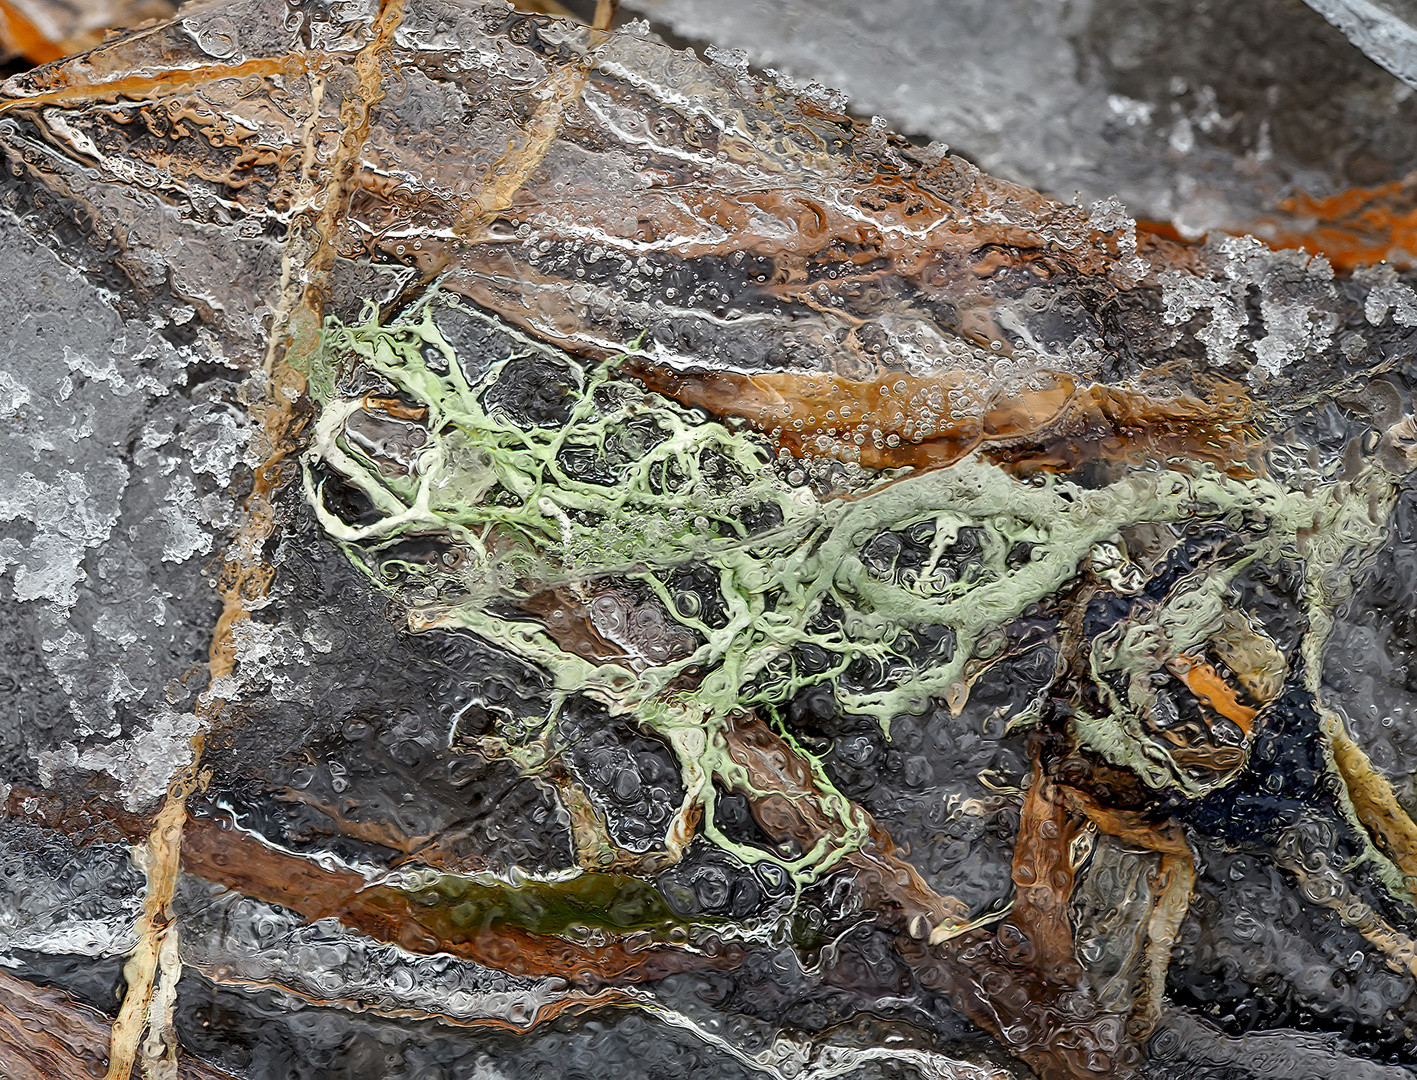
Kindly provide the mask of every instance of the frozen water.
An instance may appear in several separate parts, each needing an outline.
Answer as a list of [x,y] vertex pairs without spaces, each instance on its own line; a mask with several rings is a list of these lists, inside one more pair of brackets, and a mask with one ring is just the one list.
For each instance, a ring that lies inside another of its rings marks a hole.
[[[1091,202],[1116,196],[1138,217],[1170,223],[1190,237],[1214,228],[1252,230],[1295,187],[1316,196],[1401,178],[1417,166],[1417,107],[1407,87],[1380,70],[1298,0],[1256,0],[1242,4],[1115,0],[894,0],[866,5],[842,0],[627,0],[627,6],[687,38],[740,49],[756,65],[842,89],[859,114],[880,113],[898,130],[943,141],[987,170],[1061,197]],[[1319,0],[1312,5],[1339,24],[1363,49],[1400,75],[1412,65],[1410,6],[1395,2]]]

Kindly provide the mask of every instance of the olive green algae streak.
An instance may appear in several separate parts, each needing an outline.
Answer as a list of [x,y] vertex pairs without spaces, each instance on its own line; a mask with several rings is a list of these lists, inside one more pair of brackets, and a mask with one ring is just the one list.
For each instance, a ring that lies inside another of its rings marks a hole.
[[[1205,642],[1226,617],[1221,594],[1241,566],[1308,547],[1311,609],[1332,603],[1334,571],[1379,540],[1396,479],[1375,466],[1352,483],[1321,485],[1310,496],[1263,478],[1239,479],[1193,461],[1133,473],[1101,490],[1051,478],[1023,482],[977,458],[901,478],[884,475],[854,498],[823,499],[777,475],[768,444],[616,376],[614,362],[591,369],[529,340],[471,384],[427,306],[420,321],[380,327],[371,309],[362,325],[327,324],[325,365],[357,363],[427,411],[427,439],[405,476],[377,461],[345,431],[361,400],[336,396],[333,375],[311,381],[324,398],[305,468],[306,493],[323,527],[380,586],[402,591],[412,630],[462,626],[547,671],[557,694],[549,717],[521,718],[520,730],[501,732],[511,757],[548,733],[557,708],[571,694],[585,694],[664,737],[679,757],[689,805],[703,804],[705,833],[745,861],[775,861],[803,885],[864,841],[865,819],[811,761],[834,834],[800,858],[787,860],[731,842],[713,824],[713,780],[762,796],[724,747],[724,720],[738,709],[779,707],[808,684],[831,682],[843,710],[888,720],[939,695],[960,701],[990,635],[1077,576],[1094,549],[1131,524],[1206,518],[1243,530],[1248,546],[1221,576],[1181,595],[1092,658],[1111,713],[1076,718],[1073,733],[1082,743],[1153,785],[1195,795],[1203,791],[1142,728],[1142,703],[1114,687],[1141,684],[1167,657]],[[698,648],[678,660],[597,664],[562,649],[537,624],[498,617],[489,604],[559,587],[575,593],[610,577],[638,581],[658,597],[667,615],[697,635]],[[530,355],[569,373],[577,388],[568,422],[555,427],[521,427],[483,400],[510,361]],[[872,536],[925,522],[935,528],[930,562],[919,576],[875,572],[858,555]],[[681,611],[665,582],[668,572],[693,561],[714,567],[727,618],[716,627]],[[349,525],[325,509],[314,462],[336,471],[368,498],[380,517],[370,525]],[[983,568],[966,581],[934,576],[933,564],[966,526],[983,531]],[[413,536],[446,538],[464,556],[455,568],[401,562],[389,552],[394,544]],[[953,629],[952,654],[918,663],[902,652],[904,631],[939,624]],[[863,656],[889,665],[892,685],[875,693],[853,692],[840,683],[847,665]],[[567,450],[592,459],[616,478],[609,484],[579,476],[565,466]],[[810,643],[832,657],[824,670],[805,671],[792,650]],[[1033,546],[1030,560],[1010,568],[1007,554],[1023,541]],[[775,524],[754,533],[742,521],[762,517],[772,508]],[[829,601],[843,614],[824,630],[819,618]]]
[[419,903],[419,921],[438,930],[441,940],[458,941],[481,932],[511,925],[537,935],[562,935],[582,927],[602,928],[622,933],[643,931],[664,935],[683,924],[654,887],[634,877],[589,873],[562,880],[529,879],[512,886],[500,880],[442,874],[425,887],[404,890]]

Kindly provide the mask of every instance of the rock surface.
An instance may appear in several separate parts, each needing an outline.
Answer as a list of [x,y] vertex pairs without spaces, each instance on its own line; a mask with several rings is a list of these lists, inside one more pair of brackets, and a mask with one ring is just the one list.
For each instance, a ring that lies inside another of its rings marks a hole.
[[[1408,1075],[1417,1064],[1411,641],[1416,292],[1400,267],[1353,265],[1220,232],[1194,244],[1135,221],[1117,200],[1065,203],[848,116],[836,94],[752,74],[742,55],[684,53],[636,21],[613,33],[474,0],[322,4],[189,4],[178,17],[8,79],[0,99],[0,201],[11,347],[0,368],[3,817],[0,821],[0,1065],[13,1076],[107,1061],[110,1074],[286,1076],[1127,1076]],[[1245,115],[1256,137],[1304,117],[1383,144],[1383,176],[1406,167],[1405,95],[1316,18],[1271,27],[1279,42],[1320,51],[1367,127],[1308,109],[1289,83]],[[1351,154],[1312,167],[1225,142],[1218,126],[1210,176],[1232,222],[1307,175],[1347,184]],[[1067,41],[1144,63],[1103,7],[1054,8],[1055,37],[1008,32],[1022,6],[996,4],[976,31],[1055,55]],[[1144,194],[1167,161],[1138,129],[1129,166],[1076,146],[1078,168],[1120,167]],[[73,1035],[36,1051],[14,1035],[40,1015]]]

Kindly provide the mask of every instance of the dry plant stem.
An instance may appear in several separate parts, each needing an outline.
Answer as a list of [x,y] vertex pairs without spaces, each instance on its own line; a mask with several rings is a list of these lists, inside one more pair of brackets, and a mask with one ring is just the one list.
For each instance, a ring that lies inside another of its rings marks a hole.
[[1325,724],[1335,764],[1359,819],[1378,845],[1400,870],[1410,892],[1417,896],[1417,826],[1399,802],[1388,779],[1373,766],[1367,755],[1346,731],[1341,720],[1335,715],[1328,715]]
[[1168,664],[1168,669],[1172,671],[1200,702],[1236,724],[1247,738],[1250,734],[1258,709],[1241,703],[1234,690],[1229,686],[1212,665],[1197,657],[1180,655]]
[[1189,907],[1196,879],[1194,855],[1181,827],[1173,820],[1156,821],[1142,814],[1104,807],[1091,797],[1071,787],[1059,787],[1060,798],[1069,809],[1090,821],[1102,832],[1130,845],[1159,854],[1161,858],[1154,885],[1159,896],[1147,924],[1146,967],[1142,979],[1142,991],[1132,1012],[1132,1032],[1142,1038],[1154,1029],[1160,1017],[1171,950]]
[[593,27],[598,30],[605,31],[610,31],[618,6],[618,0],[597,0],[593,23]]
[[526,186],[533,173],[546,157],[561,131],[566,109],[582,95],[588,75],[588,68],[578,64],[559,68],[546,79],[544,97],[527,123],[520,141],[514,140],[490,170],[488,183],[477,195],[471,208],[462,214],[454,227],[455,234],[469,245],[487,240],[488,229],[498,216],[510,207],[514,196]]
[[[931,928],[958,920],[960,902],[936,893],[909,862],[898,856],[887,832],[868,819],[872,841],[843,861],[856,872],[857,885],[879,922],[897,933],[897,950],[927,989],[946,994],[959,1012],[999,1039],[1044,1080],[1057,1080],[1094,1075],[1093,1064],[1104,1058],[1113,1063],[1112,1076],[1127,1076],[1133,1058],[1117,1017],[1100,1009],[1084,992],[1046,982],[1035,969],[1033,942],[1014,916],[1002,919],[995,930],[973,929],[933,946],[929,944]],[[791,841],[806,850],[819,842],[832,826],[812,782],[811,769],[791,746],[755,717],[745,714],[736,717],[726,733],[728,755],[747,772],[756,791],[748,791],[757,821],[774,842]]]
[[531,14],[540,14],[549,15],[577,22],[581,21],[576,15],[563,5],[553,0],[511,0],[513,7],[520,11]]
[[123,970],[127,987],[120,1010],[113,1024],[106,1080],[125,1080],[130,1075],[137,1056],[144,1028],[148,1026],[157,975],[174,986],[181,967],[167,941],[173,931],[170,907],[180,863],[181,838],[186,816],[186,801],[195,786],[195,758],[199,750],[200,734],[194,741],[194,761],[184,775],[175,780],[145,842],[139,849],[147,883],[143,910],[134,928],[139,940]]
[[682,808],[667,832],[665,849],[636,852],[620,847],[612,838],[605,813],[596,806],[583,786],[561,764],[555,763],[547,769],[546,778],[569,816],[577,864],[586,871],[616,871],[636,875],[651,875],[678,861],[684,846],[693,835],[692,823],[686,823]]
[[[380,65],[403,14],[403,0],[384,0],[370,41],[356,56],[353,64],[360,91],[341,111],[342,137],[331,166],[322,209],[315,226],[317,241],[306,262],[304,280],[310,281],[299,310],[276,323],[292,335],[285,363],[268,366],[267,396],[255,413],[267,456],[255,474],[236,535],[225,556],[218,586],[222,604],[210,648],[210,687],[201,704],[204,731],[223,707],[218,685],[235,671],[235,626],[248,617],[250,605],[267,594],[274,573],[265,560],[264,548],[276,527],[275,497],[291,473],[282,466],[299,438],[304,419],[299,407],[306,380],[288,361],[316,348],[322,304],[323,277],[334,257],[329,238],[333,233],[368,133],[370,109],[383,97]],[[124,970],[127,987],[112,1032],[106,1080],[128,1080],[141,1048],[146,1072],[152,1074],[162,1060],[174,1060],[170,1013],[175,1004],[175,984],[181,969],[169,911],[180,863],[187,800],[197,784],[204,735],[193,737],[191,765],[173,782],[146,843],[143,859],[147,882],[143,912],[135,928],[139,940]],[[153,1034],[145,1044],[144,1030]]]
[[441,865],[422,858],[422,853],[440,838],[434,833],[408,835],[386,821],[360,821],[352,819],[338,808],[314,797],[307,792],[287,787],[275,797],[281,801],[309,806],[329,820],[329,833],[351,838],[399,852],[403,859],[412,859],[417,853],[420,862],[430,865]]
[[1390,970],[1417,978],[1417,941],[1402,931],[1394,928],[1371,906],[1344,883],[1336,881],[1332,867],[1320,866],[1317,871],[1311,869],[1302,855],[1290,852],[1277,859],[1277,864],[1295,876],[1301,893],[1309,902],[1336,913],[1345,924],[1357,932],[1382,955]]
[[[74,1002],[60,991],[40,987],[0,970],[0,1072],[10,1080],[64,1080],[92,1075],[108,1052],[111,1022],[99,1012]],[[494,1017],[473,1019],[385,1007],[363,1010],[352,1002],[314,997],[278,983],[245,981],[207,972],[216,983],[281,990],[316,1006],[372,1011],[379,1015],[470,1028],[499,1029],[518,1035],[560,1017],[583,1015],[604,1008],[635,1004],[635,999],[613,988],[593,993],[571,992],[559,1000],[546,1003],[524,1025]],[[227,1073],[193,1059],[174,1057],[165,1075],[181,1080],[233,1080]]]

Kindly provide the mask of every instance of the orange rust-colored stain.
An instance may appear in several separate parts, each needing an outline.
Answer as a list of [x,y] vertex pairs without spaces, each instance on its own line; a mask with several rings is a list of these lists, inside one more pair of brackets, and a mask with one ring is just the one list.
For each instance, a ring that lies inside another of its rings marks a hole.
[[[1339,273],[1349,273],[1362,266],[1386,261],[1399,269],[1417,268],[1417,174],[1406,179],[1365,188],[1352,188],[1321,199],[1301,191],[1280,201],[1273,215],[1263,216],[1252,224],[1251,230],[1273,248],[1301,249],[1324,256]],[[1194,250],[1196,243],[1181,235],[1171,223],[1138,219],[1138,235],[1177,243]]]
[[44,64],[60,58],[67,53],[61,44],[52,41],[21,11],[7,0],[0,0],[0,43],[6,50],[23,56],[35,64]]
[[1176,228],[1173,224],[1168,222],[1143,219],[1138,218],[1136,222],[1136,227],[1139,237],[1146,235],[1167,241],[1184,244],[1191,243]]
[[1066,471],[1092,460],[1132,460],[1147,455],[1192,457],[1248,474],[1244,460],[1255,439],[1252,404],[1239,388],[1217,387],[1210,400],[1183,394],[1157,397],[1132,388],[1080,383],[1064,373],[1044,372],[1000,386],[957,372],[926,378],[890,372],[861,382],[828,373],[763,373],[752,375],[718,372],[674,371],[630,360],[625,369],[651,388],[687,405],[748,422],[797,457],[815,455],[853,461],[872,469],[907,467],[926,469],[950,465],[978,449],[1014,471]]
[[1323,254],[1338,271],[1347,272],[1365,264],[1387,261],[1402,269],[1417,265],[1417,177],[1366,188],[1354,188],[1323,199],[1300,192],[1280,203],[1279,209],[1286,217],[1267,228],[1261,223],[1260,233],[1273,247],[1302,248]]
[[1240,702],[1235,692],[1212,665],[1198,657],[1189,655],[1181,655],[1168,663],[1168,668],[1191,692],[1202,703],[1236,724],[1248,738],[1259,710]]

